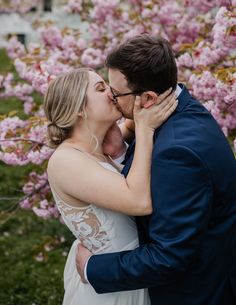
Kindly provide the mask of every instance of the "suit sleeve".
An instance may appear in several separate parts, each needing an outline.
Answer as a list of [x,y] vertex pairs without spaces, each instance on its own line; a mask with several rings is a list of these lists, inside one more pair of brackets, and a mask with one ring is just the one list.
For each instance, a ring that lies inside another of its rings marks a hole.
[[90,258],[87,268],[88,279],[91,284],[98,293],[103,293],[138,289],[167,284],[178,280],[181,275],[186,272],[191,265],[201,245],[201,241],[208,222],[212,200],[212,188],[211,181],[207,169],[200,158],[192,151],[187,148],[178,146],[175,146],[153,154],[151,188],[152,192],[153,212],[149,224],[149,233],[150,243],[141,246],[131,251],[107,254],[95,255]]

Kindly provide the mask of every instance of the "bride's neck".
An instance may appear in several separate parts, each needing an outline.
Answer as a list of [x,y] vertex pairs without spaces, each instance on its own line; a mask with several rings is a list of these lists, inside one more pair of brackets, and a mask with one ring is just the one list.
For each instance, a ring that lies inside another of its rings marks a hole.
[[[67,141],[68,142],[77,146],[77,147],[82,149],[87,152],[96,154],[101,155],[103,155],[103,150],[102,145],[106,134],[110,126],[105,126],[97,128],[91,128],[89,131],[88,127],[83,125],[75,129],[72,135]],[[96,148],[96,151],[93,150]]]

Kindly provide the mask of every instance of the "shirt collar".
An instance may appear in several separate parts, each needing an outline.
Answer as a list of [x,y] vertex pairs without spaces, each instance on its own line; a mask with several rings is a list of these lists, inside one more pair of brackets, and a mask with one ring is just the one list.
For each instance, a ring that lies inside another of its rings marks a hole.
[[182,90],[180,86],[177,84],[176,91],[175,90],[176,96],[177,97],[181,94]]

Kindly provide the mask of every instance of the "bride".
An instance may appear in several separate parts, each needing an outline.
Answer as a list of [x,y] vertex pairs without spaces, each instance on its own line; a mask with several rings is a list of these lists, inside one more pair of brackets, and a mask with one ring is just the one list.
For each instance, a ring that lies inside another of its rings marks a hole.
[[[151,155],[153,146],[153,136],[155,129],[161,125],[176,108],[177,102],[173,95],[168,95],[169,91],[160,96],[161,103],[156,104],[146,110],[141,106],[140,97],[136,96],[133,112],[134,116],[136,143],[135,154],[131,168],[126,178],[120,173],[121,169],[109,156],[103,153],[103,142],[108,130],[123,116],[114,103],[109,87],[99,75],[89,69],[78,69],[59,76],[51,82],[47,91],[44,102],[44,109],[48,122],[48,135],[51,145],[56,148],[49,161],[47,171],[51,190],[58,208],[65,223],[74,235],[76,239],[69,253],[64,273],[64,284],[65,292],[63,305],[146,305],[150,304],[148,293],[146,289],[98,295],[89,284],[84,284],[76,270],[75,257],[77,244],[81,243],[94,254],[130,250],[138,247],[138,239],[136,227],[134,220],[131,216],[147,215],[152,213],[150,186]],[[121,130],[125,138],[127,129],[124,123]]]

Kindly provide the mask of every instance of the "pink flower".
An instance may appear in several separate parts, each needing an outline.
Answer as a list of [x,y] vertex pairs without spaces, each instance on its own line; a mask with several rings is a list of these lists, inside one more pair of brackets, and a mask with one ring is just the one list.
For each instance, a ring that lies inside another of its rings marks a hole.
[[104,62],[105,58],[100,49],[87,48],[83,53],[81,58],[82,64],[90,67],[95,68],[101,66]]
[[50,217],[50,213],[49,211],[45,209],[42,209],[34,207],[32,209],[35,214],[39,217],[45,219],[49,219]]
[[87,44],[88,43],[84,40],[86,39],[79,38],[81,39],[78,39],[77,44],[77,46],[80,50],[84,50],[86,48]]
[[179,67],[184,66],[189,68],[193,67],[193,60],[190,54],[189,53],[185,53],[179,57],[178,60],[178,65]]
[[65,9],[67,12],[76,13],[80,13],[82,10],[82,0],[69,0],[66,6],[65,5]]
[[53,26],[49,27],[40,29],[40,31],[42,39],[46,45],[51,47],[53,49],[61,46],[62,40],[63,39],[60,31],[57,27]]
[[9,41],[7,47],[8,56],[13,59],[24,56],[26,52],[25,47],[18,41],[16,37],[12,37]]
[[20,208],[27,209],[31,209],[32,207],[28,199],[24,199],[24,200],[19,202],[19,205],[22,207]]
[[40,202],[39,205],[40,203],[40,208],[43,209],[47,209],[49,205],[47,200],[43,199],[45,200],[40,201]]

